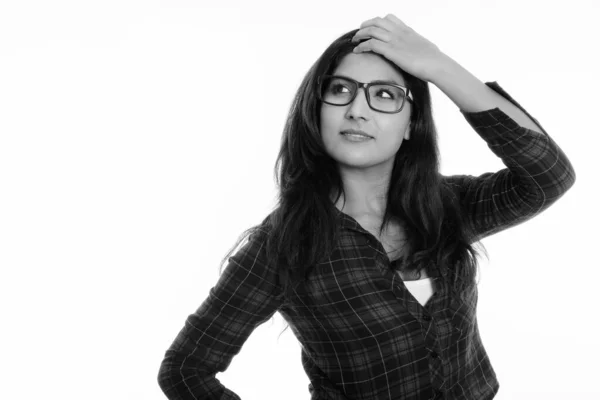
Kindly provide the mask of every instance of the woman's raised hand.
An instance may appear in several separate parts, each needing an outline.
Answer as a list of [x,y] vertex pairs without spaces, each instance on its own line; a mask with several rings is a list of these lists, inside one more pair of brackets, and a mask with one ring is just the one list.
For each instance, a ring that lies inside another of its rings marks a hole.
[[408,73],[425,81],[431,82],[434,77],[448,58],[437,46],[413,30],[393,14],[389,14],[384,18],[377,17],[363,22],[351,42],[357,43],[363,40],[354,50],[355,53],[370,51],[380,54],[397,65]]

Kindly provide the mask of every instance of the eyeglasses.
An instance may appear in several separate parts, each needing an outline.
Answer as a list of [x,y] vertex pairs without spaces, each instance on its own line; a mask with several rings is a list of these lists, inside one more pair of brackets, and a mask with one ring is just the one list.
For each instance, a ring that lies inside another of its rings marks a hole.
[[367,84],[343,76],[323,75],[318,78],[318,98],[325,103],[338,106],[344,106],[350,104],[355,98],[360,87],[365,89],[367,102],[370,108],[376,111],[386,113],[397,113],[402,110],[407,98],[409,102],[413,103],[412,95],[409,89],[399,85],[375,81]]

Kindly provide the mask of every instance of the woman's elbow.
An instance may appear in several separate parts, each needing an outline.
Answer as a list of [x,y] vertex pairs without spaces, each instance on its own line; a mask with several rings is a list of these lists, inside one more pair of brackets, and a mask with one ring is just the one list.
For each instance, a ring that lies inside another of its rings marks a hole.
[[174,373],[175,369],[173,365],[165,358],[161,363],[159,369],[157,377],[157,381],[159,386],[164,393],[168,396],[170,392],[172,392],[175,385],[174,380]]

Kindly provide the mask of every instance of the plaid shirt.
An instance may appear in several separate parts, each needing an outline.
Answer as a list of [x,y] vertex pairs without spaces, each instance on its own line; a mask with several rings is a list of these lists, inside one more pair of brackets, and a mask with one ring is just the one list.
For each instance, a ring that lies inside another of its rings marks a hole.
[[[296,289],[294,298],[285,303],[276,269],[267,268],[265,262],[265,229],[250,236],[247,243],[232,257],[220,278],[196,312],[188,317],[185,324],[166,353],[158,375],[159,385],[169,399],[239,399],[239,395],[220,384],[215,375],[226,370],[253,330],[279,312],[288,323],[301,344],[301,361],[310,380],[309,389],[312,400],[343,400],[492,399],[499,390],[499,384],[479,334],[476,315],[477,287],[473,287],[466,301],[453,298],[443,277],[433,275],[436,291],[423,307],[407,289],[402,280],[390,267],[390,262],[380,242],[353,218],[338,210],[342,228],[340,241],[329,259],[315,267],[305,284]],[[565,193],[574,183],[575,173],[567,157],[546,132],[540,133],[522,127],[498,108],[472,113],[463,112],[463,116],[508,168],[478,176],[464,175],[442,176],[458,197],[468,223],[473,226],[480,239],[526,221],[546,209]],[[496,83],[485,83],[532,117]]]

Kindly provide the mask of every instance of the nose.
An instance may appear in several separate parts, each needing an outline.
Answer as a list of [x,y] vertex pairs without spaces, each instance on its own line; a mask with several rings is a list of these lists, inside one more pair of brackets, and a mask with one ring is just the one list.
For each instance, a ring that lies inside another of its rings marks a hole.
[[357,118],[362,117],[366,117],[371,111],[367,101],[366,94],[366,88],[362,87],[359,87],[355,97],[351,103],[347,106],[348,108],[346,114],[349,117]]

